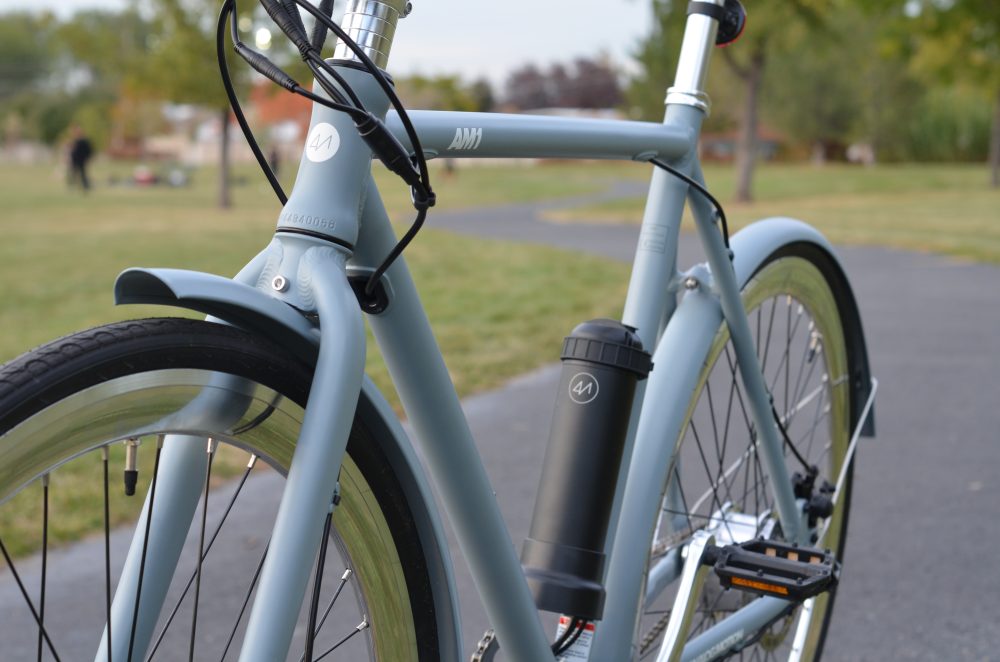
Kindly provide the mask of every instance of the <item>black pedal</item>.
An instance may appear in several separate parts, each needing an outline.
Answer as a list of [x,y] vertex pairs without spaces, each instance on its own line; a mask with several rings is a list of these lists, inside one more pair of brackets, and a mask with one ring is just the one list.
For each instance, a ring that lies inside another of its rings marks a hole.
[[753,540],[740,544],[706,550],[705,563],[712,565],[723,587],[799,602],[820,594],[836,586],[839,579],[840,565],[830,553],[817,549],[766,540]]

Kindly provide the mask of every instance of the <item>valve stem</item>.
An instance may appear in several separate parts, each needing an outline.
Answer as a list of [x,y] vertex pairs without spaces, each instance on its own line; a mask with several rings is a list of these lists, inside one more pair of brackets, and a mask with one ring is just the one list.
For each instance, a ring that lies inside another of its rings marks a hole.
[[124,477],[124,491],[126,496],[134,496],[138,478],[137,459],[138,448],[141,442],[138,438],[129,438],[124,441],[126,453],[125,460]]

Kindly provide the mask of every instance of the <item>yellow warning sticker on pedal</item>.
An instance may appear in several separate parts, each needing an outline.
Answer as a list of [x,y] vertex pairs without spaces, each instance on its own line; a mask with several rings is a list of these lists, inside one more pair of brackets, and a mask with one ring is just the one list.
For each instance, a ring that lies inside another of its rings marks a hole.
[[774,585],[763,582],[736,577],[732,577],[731,581],[733,585],[747,587],[762,591],[784,595],[788,595],[788,589],[779,585]]

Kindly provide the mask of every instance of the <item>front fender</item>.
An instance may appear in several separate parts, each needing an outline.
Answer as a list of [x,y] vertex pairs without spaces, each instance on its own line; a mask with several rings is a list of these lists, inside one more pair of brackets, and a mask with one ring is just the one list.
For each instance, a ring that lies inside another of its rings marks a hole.
[[[872,386],[871,372],[860,314],[849,280],[832,246],[824,236],[808,224],[791,218],[775,217],[752,223],[732,237],[731,248],[734,254],[733,265],[741,289],[765,263],[770,257],[805,247],[811,250],[817,267],[821,269],[828,280],[838,304],[838,309],[844,325],[851,379],[852,397],[852,430],[858,424],[862,408],[869,398]],[[875,436],[873,405],[861,428],[862,436]]]
[[[115,282],[115,304],[154,304],[185,308],[207,314],[252,333],[263,336],[287,348],[304,361],[314,365],[318,356],[319,332],[311,321],[294,308],[249,285],[216,275],[176,269],[134,269],[124,271]],[[442,660],[459,660],[461,656],[461,631],[454,575],[447,542],[428,479],[410,441],[389,404],[372,381],[366,376],[363,382],[356,413],[376,441],[387,458],[405,493],[428,565],[437,613]]]

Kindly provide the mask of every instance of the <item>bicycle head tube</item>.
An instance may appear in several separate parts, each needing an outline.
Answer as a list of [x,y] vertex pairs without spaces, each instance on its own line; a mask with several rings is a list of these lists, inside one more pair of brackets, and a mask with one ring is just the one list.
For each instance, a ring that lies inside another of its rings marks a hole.
[[[293,190],[278,220],[277,231],[320,238],[353,250],[358,234],[358,223],[371,167],[372,150],[359,135],[354,120],[348,114],[315,103],[309,130]],[[381,70],[386,65],[398,18],[404,15],[409,3],[402,0],[351,0],[348,4],[343,24],[346,33]],[[368,111],[380,120],[384,119],[390,104],[386,94],[355,52],[342,40],[338,40],[331,64]],[[316,95],[327,96],[317,83],[313,88]],[[331,78],[334,87],[344,88]]]

